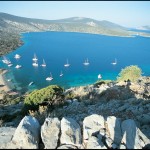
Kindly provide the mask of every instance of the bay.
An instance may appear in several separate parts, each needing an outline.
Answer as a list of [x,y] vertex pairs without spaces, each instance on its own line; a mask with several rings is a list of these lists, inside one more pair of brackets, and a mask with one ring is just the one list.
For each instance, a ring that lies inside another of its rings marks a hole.
[[[131,37],[125,37],[109,36],[93,34],[82,33],[64,32],[32,32],[28,33],[22,33],[22,40],[24,41],[24,45],[12,52],[4,56],[10,59],[14,66],[10,67],[0,61],[0,67],[8,69],[9,71],[6,75],[6,79],[12,78],[12,84],[9,82],[11,86],[23,92],[30,91],[48,86],[48,85],[57,84],[65,88],[69,88],[74,86],[78,86],[92,84],[98,80],[97,76],[100,74],[102,75],[102,79],[108,79],[115,80],[119,72],[125,67],[131,65],[137,65],[143,70],[143,75],[148,76],[150,75],[150,38],[143,37],[139,36]],[[34,67],[32,66],[34,53],[37,55],[38,59],[39,67]],[[54,79],[51,81],[46,81],[46,77],[50,76],[50,71]],[[44,68],[40,66],[44,58],[47,66]],[[68,59],[71,67],[65,68],[64,65]],[[88,58],[90,64],[87,66],[83,65],[84,61]],[[21,55],[21,58],[17,60],[14,57],[15,53]],[[18,64],[22,65],[22,68],[18,69],[14,68]],[[114,62],[115,58],[117,59],[117,65],[113,65],[110,63]],[[64,75],[61,77],[59,76],[62,70]],[[28,86],[33,80],[34,84],[30,86]],[[4,58],[0,58],[1,61]]]

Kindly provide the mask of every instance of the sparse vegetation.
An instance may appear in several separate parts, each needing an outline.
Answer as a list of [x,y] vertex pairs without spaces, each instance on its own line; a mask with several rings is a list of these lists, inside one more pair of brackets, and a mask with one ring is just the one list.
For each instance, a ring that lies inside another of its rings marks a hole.
[[113,81],[111,80],[98,80],[95,84],[94,82],[94,87],[98,87],[103,84],[111,83]]
[[52,85],[50,86],[49,86],[45,88],[38,90],[36,90],[31,93],[25,98],[24,103],[24,107],[25,111],[32,110],[38,110],[40,104],[41,105],[45,105],[52,106],[62,104],[64,100],[63,90],[64,91],[61,87],[60,87],[56,85]]
[[136,66],[132,65],[131,66],[127,66],[127,67],[121,70],[121,73],[120,71],[118,78],[117,76],[117,81],[125,81],[130,80],[132,82],[138,81],[137,80],[140,76],[141,78],[142,72],[142,71],[139,67],[135,65]]
[[68,99],[73,99],[77,97],[72,93],[71,92],[66,95],[65,96],[66,101]]
[[12,33],[5,31],[1,31],[0,29],[0,46],[1,44],[0,49],[0,56],[1,56],[10,52],[13,50],[14,50],[23,44],[23,43],[20,38],[19,34],[17,34],[13,32],[10,32]]

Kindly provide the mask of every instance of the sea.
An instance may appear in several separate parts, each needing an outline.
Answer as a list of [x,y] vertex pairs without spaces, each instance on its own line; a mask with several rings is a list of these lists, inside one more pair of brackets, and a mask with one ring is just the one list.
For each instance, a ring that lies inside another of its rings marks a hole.
[[[23,45],[14,51],[4,56],[6,56],[12,62],[13,66],[9,67],[2,62],[3,57],[0,58],[0,68],[4,68],[8,70],[7,74],[5,76],[7,84],[11,87],[21,92],[29,92],[38,89],[43,88],[47,86],[56,84],[66,89],[71,87],[82,86],[92,84],[98,81],[98,75],[101,74],[103,80],[116,80],[119,72],[127,66],[136,65],[141,68],[144,76],[150,76],[150,38],[141,36],[127,37],[110,36],[94,34],[83,33],[69,32],[54,32],[35,32],[23,33],[21,34],[24,45]],[[35,53],[38,59],[38,67],[34,67],[32,64],[34,55]],[[47,82],[46,78],[50,76],[51,73],[53,80]],[[18,54],[22,57],[19,59],[14,59],[15,54]],[[83,64],[87,58],[90,64],[86,66]],[[39,66],[43,63],[43,58],[46,63],[46,67]],[[16,69],[15,67],[17,64],[23,66],[19,69]],[[110,64],[115,61],[116,58],[118,64],[114,65]],[[65,65],[68,59],[69,67],[64,67],[64,63]],[[60,77],[61,72],[64,74]],[[32,81],[34,83],[29,86]]]

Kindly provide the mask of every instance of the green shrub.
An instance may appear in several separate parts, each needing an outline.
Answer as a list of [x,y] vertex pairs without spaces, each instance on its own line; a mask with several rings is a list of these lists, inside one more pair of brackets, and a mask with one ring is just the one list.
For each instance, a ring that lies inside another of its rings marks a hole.
[[57,105],[62,103],[64,98],[63,93],[63,89],[60,87],[56,85],[52,85],[50,86],[49,86],[45,88],[38,90],[36,90],[31,93],[25,98],[24,102],[25,106],[24,105],[26,111],[27,110],[35,110],[39,108],[39,105],[51,105],[49,106]]
[[124,81],[127,80],[125,81],[129,80],[133,82],[137,81],[138,78],[141,77],[142,71],[139,67],[135,65],[136,66],[131,65],[133,66],[128,66],[125,68],[121,70],[121,73],[120,71],[118,78],[117,76],[117,81]]

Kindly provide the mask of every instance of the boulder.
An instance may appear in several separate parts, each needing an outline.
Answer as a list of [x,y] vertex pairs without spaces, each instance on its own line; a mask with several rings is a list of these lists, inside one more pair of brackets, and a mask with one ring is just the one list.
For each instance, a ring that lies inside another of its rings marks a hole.
[[123,138],[122,139],[121,143],[124,143],[127,149],[142,149],[146,144],[150,143],[150,140],[141,132],[139,128],[138,129],[134,121],[135,120],[130,119],[123,121],[121,125],[122,133]]
[[101,116],[96,114],[92,114],[94,115],[91,115],[85,118],[83,122],[83,138],[84,140],[88,140],[91,135],[92,137],[92,133],[93,134],[100,131],[100,129],[105,128],[104,125],[104,117]]
[[107,126],[106,133],[107,131],[109,136],[113,141],[113,142],[119,145],[121,141],[122,137],[121,132],[121,119],[117,118],[114,116],[111,116],[107,117],[107,122],[106,120]]
[[15,132],[16,128],[8,127],[1,127],[0,130],[0,149],[5,149],[10,147],[8,146],[10,143],[13,136]]
[[72,145],[62,145],[57,148],[58,149],[76,149],[78,148]]
[[121,143],[124,143],[127,149],[135,149],[136,148],[135,145],[136,133],[136,129],[137,131],[136,125],[134,121],[130,119],[123,121],[121,125],[123,138],[122,139]]
[[93,136],[91,136],[86,144],[86,147],[85,145],[86,149],[107,149],[106,146],[101,142],[103,141],[101,141],[97,138]]
[[37,119],[33,117],[29,116],[25,116],[21,121],[16,130],[13,137],[12,142],[14,145],[15,143],[16,148],[23,149],[37,149],[39,144],[40,132],[40,125]]
[[122,144],[120,144],[120,148],[118,149],[126,149],[126,146]]
[[81,130],[79,125],[76,121],[71,118],[67,117],[63,117],[61,121],[61,136],[60,140],[61,144],[70,144],[78,146],[81,145]]
[[59,137],[60,129],[60,120],[59,122],[58,118],[46,118],[44,123],[41,128],[41,137],[43,142],[45,146],[45,149],[55,149],[57,146],[58,141]]
[[[146,136],[144,136],[146,135],[142,133],[140,129],[139,130],[138,128],[137,133],[140,139],[142,147],[144,147],[149,144],[150,144],[150,139]],[[148,130],[149,132],[150,130],[150,129]],[[142,144],[143,144],[143,145],[142,146]]]

